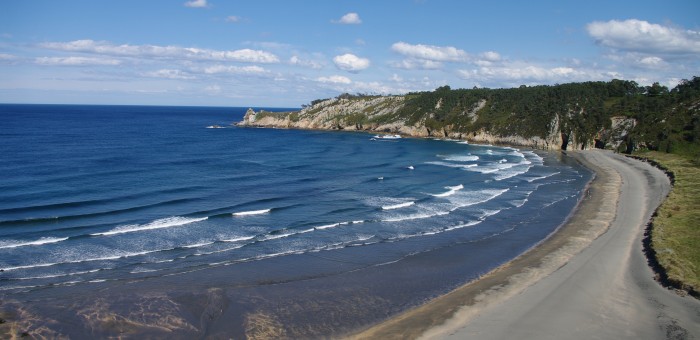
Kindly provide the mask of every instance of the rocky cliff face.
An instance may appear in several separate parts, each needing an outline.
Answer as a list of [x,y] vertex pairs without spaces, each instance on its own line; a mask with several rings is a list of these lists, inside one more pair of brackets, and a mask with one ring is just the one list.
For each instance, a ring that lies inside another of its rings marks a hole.
[[[243,120],[236,125],[240,126],[326,130],[364,131],[378,133],[388,133],[414,137],[428,137],[458,139],[481,144],[502,144],[522,146],[536,149],[557,150],[569,148],[586,149],[595,147],[593,142],[580,142],[573,133],[566,134],[560,131],[560,118],[557,114],[549,124],[550,130],[547,136],[526,137],[514,135],[498,135],[482,129],[471,131],[454,131],[450,125],[438,130],[432,130],[425,126],[425,121],[409,124],[397,114],[404,107],[405,96],[373,96],[369,97],[335,98],[322,101],[298,111],[288,112],[273,112],[248,110]],[[479,111],[487,105],[486,99],[479,102],[464,115],[473,122],[478,118]]]

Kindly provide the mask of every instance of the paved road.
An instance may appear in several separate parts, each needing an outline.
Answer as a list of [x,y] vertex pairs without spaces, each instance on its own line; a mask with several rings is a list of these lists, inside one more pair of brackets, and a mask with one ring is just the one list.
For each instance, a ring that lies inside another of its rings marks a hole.
[[644,226],[653,212],[666,195],[671,186],[664,174],[647,164],[608,152],[598,151],[586,151],[585,158],[597,165],[611,168],[618,173],[622,181],[616,215],[609,230],[558,270],[527,288],[519,294],[479,311],[468,323],[444,332],[428,332],[431,338],[460,339],[639,339],[700,339],[700,302],[690,297],[682,297],[662,287],[656,282],[642,252],[642,239]]

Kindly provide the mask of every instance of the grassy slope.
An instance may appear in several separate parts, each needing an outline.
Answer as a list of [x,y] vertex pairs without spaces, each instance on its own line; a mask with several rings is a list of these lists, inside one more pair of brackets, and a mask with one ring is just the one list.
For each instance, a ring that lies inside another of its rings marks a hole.
[[644,152],[637,155],[656,161],[675,175],[675,184],[667,199],[658,210],[658,214],[654,219],[652,233],[652,246],[656,253],[657,259],[666,272],[670,281],[684,289],[700,292],[700,165],[687,157],[659,152]]

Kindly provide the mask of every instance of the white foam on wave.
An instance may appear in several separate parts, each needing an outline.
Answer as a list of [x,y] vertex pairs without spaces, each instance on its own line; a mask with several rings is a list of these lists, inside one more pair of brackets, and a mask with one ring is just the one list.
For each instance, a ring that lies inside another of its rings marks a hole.
[[13,278],[13,280],[26,280],[43,279],[47,279],[63,277],[79,275],[87,274],[97,272],[103,270],[110,269],[112,268],[101,268],[99,269],[98,269],[83,271],[65,273],[51,274],[52,273],[42,275],[26,277],[17,278]]
[[68,237],[61,238],[45,237],[40,238],[40,239],[32,241],[12,240],[0,241],[0,249],[13,248],[28,246],[37,246],[47,244],[55,243],[64,241],[68,239]]
[[207,241],[209,242],[205,242],[188,245],[182,246],[184,248],[196,248],[205,246],[210,245],[216,243],[213,241]]
[[253,239],[256,236],[248,236],[246,237],[239,237],[231,239],[225,239],[222,240],[220,241],[230,243],[235,242],[244,241]]
[[441,157],[443,159],[447,161],[461,162],[476,161],[480,159],[479,157],[480,156],[468,154],[470,155],[453,155]]
[[432,161],[428,162],[425,162],[425,164],[428,164],[440,166],[455,168],[460,168],[465,169],[474,168],[478,166],[477,164],[463,164],[446,162],[438,161]]
[[311,229],[297,230],[290,230],[286,232],[277,234],[270,234],[265,236],[262,240],[262,241],[266,241],[284,238],[292,236],[297,235],[303,234],[315,231],[317,229],[313,228],[309,228]]
[[142,231],[175,227],[181,226],[197,222],[200,222],[208,219],[208,217],[196,218],[190,218],[177,216],[167,218],[159,219],[146,224],[134,225],[128,225],[120,226],[112,230],[106,232],[89,234],[92,236],[105,236]]
[[271,209],[263,209],[261,210],[248,211],[238,212],[232,213],[233,216],[247,216],[265,214],[271,212]]
[[141,268],[137,268],[129,272],[132,274],[147,273],[155,272],[163,270],[161,269],[153,269]]
[[449,199],[453,205],[452,209],[449,211],[454,211],[458,209],[467,207],[488,202],[502,195],[510,190],[510,187],[505,189],[488,189],[475,192],[471,192],[461,193],[457,195],[450,196]]
[[509,153],[510,155],[522,158],[525,158],[525,155],[519,150],[516,149]]
[[[334,224],[323,225],[315,227],[314,228],[314,229],[321,230],[333,228],[338,226],[342,224],[343,223],[332,223]],[[347,222],[344,223],[347,224]]]
[[[43,263],[32,264],[1,268],[0,270],[9,271],[27,269],[41,268],[67,264],[74,264],[90,262],[104,261],[108,261],[127,258],[141,256],[153,253],[174,250],[175,248],[147,250],[136,252],[119,252],[113,255],[90,258],[67,260],[59,262]],[[100,268],[99,270],[108,268]]]
[[433,210],[434,211],[429,211],[418,213],[406,215],[402,215],[390,217],[380,220],[383,222],[398,222],[410,220],[423,219],[435,217],[449,214],[451,212],[447,211]]
[[528,165],[523,166],[525,167],[513,167],[512,170],[504,172],[496,176],[494,180],[499,181],[514,177],[528,172],[532,166]]
[[413,201],[408,201],[410,202],[406,202],[393,205],[382,206],[382,209],[385,210],[390,210],[399,209],[411,206],[415,204],[415,202]]
[[407,214],[402,214],[390,216],[381,219],[382,222],[397,222],[421,219],[425,219],[447,215],[459,209],[488,202],[510,190],[509,188],[504,189],[488,189],[477,191],[464,191],[456,190],[454,194],[443,197],[450,202],[448,203],[421,204],[415,206],[417,211]]
[[466,223],[461,224],[445,228],[444,231],[450,231],[464,228],[476,225],[484,221],[482,220],[473,220],[475,221],[470,221]]
[[266,241],[269,240],[273,240],[283,238],[285,238],[297,234],[295,233],[287,233],[283,234],[269,235],[263,239]]
[[528,179],[526,180],[531,183],[535,181],[545,179],[555,175],[560,174],[560,172],[553,172],[555,173],[548,174],[543,176],[535,177]]
[[432,196],[437,197],[446,197],[451,196],[457,193],[458,191],[463,189],[464,188],[462,184],[460,184],[456,186],[448,186],[444,188],[449,189],[448,191],[443,193],[437,194],[432,194]]

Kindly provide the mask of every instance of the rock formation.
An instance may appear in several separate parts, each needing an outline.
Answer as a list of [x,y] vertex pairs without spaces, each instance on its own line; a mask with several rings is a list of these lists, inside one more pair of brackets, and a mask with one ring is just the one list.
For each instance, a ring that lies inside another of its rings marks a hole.
[[[314,105],[308,106],[299,111],[281,112],[271,112],[262,110],[258,112],[248,109],[242,121],[237,126],[326,130],[364,131],[376,133],[388,133],[414,137],[427,137],[457,139],[482,144],[498,144],[522,146],[537,149],[555,150],[566,149],[589,149],[594,147],[594,140],[581,142],[573,132],[563,132],[558,113],[549,123],[549,133],[545,136],[534,136],[506,135],[494,133],[483,128],[467,131],[458,131],[449,125],[438,129],[431,129],[426,126],[425,120],[412,124],[399,114],[405,103],[406,96],[359,96],[348,98],[334,98],[321,101],[315,101]],[[488,104],[486,100],[481,100],[464,113],[465,119],[474,123],[479,117],[479,112]],[[623,130],[615,129],[618,133]]]

